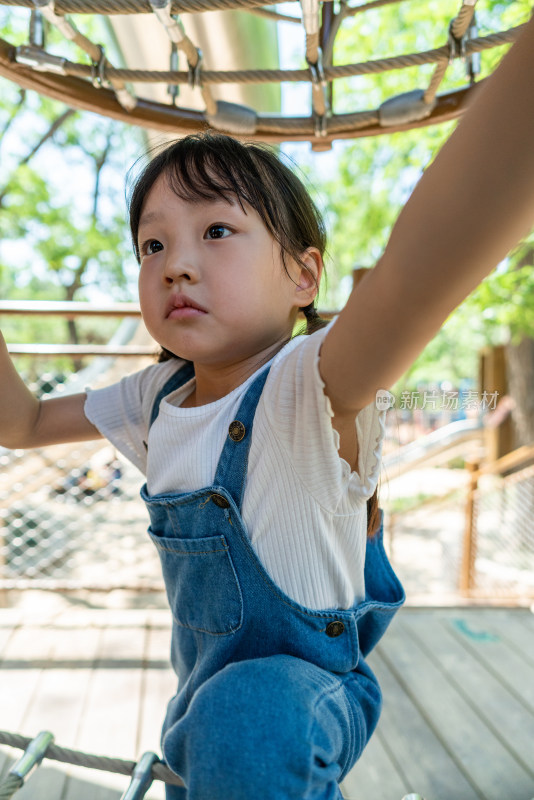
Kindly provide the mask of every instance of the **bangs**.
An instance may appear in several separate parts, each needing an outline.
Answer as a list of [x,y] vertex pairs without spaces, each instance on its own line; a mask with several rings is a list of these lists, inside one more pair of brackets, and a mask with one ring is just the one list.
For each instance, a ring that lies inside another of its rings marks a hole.
[[184,148],[173,155],[163,167],[162,173],[166,178],[171,189],[180,199],[193,203],[197,202],[223,199],[229,203],[237,199],[243,209],[243,201],[257,209],[258,199],[251,190],[247,177],[255,168],[252,160],[245,170],[239,169],[237,165],[205,146],[196,146],[192,148]]
[[130,225],[135,255],[139,262],[138,231],[140,218],[146,197],[160,176],[165,178],[172,192],[185,202],[197,203],[222,199],[229,203],[237,202],[246,214],[245,203],[256,211],[267,229],[281,247],[284,266],[286,253],[300,262],[300,254],[310,245],[318,247],[322,255],[325,248],[324,222],[301,182],[276,156],[270,147],[257,143],[242,143],[231,137],[217,133],[207,132],[187,136],[169,145],[165,144],[152,151],[153,158],[133,181],[133,189],[129,198]]

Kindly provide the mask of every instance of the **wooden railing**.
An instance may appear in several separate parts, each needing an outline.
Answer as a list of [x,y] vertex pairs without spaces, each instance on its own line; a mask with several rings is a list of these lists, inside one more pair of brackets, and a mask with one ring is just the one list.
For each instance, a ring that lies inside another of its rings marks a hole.
[[[141,317],[139,305],[135,303],[118,303],[102,305],[81,302],[31,301],[0,301],[0,316],[8,315],[15,316],[59,316],[65,319],[75,319],[83,317],[103,317],[112,318]],[[26,355],[44,357],[70,356],[79,358],[85,356],[134,356],[153,355],[156,349],[156,345],[108,345],[47,344],[37,343],[27,344],[7,343],[8,350],[11,355]]]
[[[82,317],[106,317],[111,318],[142,317],[138,303],[118,303],[101,305],[83,302],[33,301],[0,301],[0,315],[35,316],[59,316],[65,319],[74,319]],[[135,357],[153,355],[157,349],[157,345],[108,345],[47,344],[35,343],[27,344],[7,343],[8,352],[14,356],[24,355],[44,357],[56,357],[60,356],[79,357],[90,356]],[[338,312],[324,310],[319,312],[323,318],[330,319]]]
[[477,462],[466,463],[466,468],[470,471],[466,504],[466,514],[462,553],[462,560],[460,578],[460,591],[467,595],[471,594],[475,586],[475,565],[477,553],[477,537],[475,511],[475,500],[480,478],[488,474],[501,475],[510,471],[515,471],[527,466],[534,462],[534,443],[518,448],[493,462],[481,465]]

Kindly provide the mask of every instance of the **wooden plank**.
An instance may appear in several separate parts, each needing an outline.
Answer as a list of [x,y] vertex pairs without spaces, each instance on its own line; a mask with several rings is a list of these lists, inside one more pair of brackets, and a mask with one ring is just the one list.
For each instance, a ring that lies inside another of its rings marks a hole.
[[534,615],[531,611],[523,610],[501,610],[495,615],[494,624],[499,624],[500,628],[501,634],[530,665],[534,666]]
[[465,608],[443,609],[410,609],[409,613],[415,616],[432,614],[434,620],[449,620],[453,618],[464,619],[469,623],[473,621],[495,635],[503,637],[513,649],[517,651],[523,659],[534,665],[534,615],[530,610],[522,608],[473,607]]
[[[85,752],[135,760],[138,755],[135,751],[139,713],[139,703],[143,664],[145,635],[145,626],[139,628],[113,625],[113,615],[109,613],[110,624],[102,630],[96,664],[93,672],[82,723],[76,739],[76,748]],[[80,769],[74,772],[67,785],[63,800],[116,800],[128,785],[129,777],[94,770]]]
[[[146,666],[142,691],[137,750],[139,754],[151,750],[161,757],[160,744],[160,736],[167,703],[177,690],[177,678],[170,665],[170,640],[171,632],[169,627],[150,626],[148,630],[146,654]],[[147,800],[163,800],[165,796],[164,784],[160,781],[155,781],[147,794]]]
[[398,770],[398,766],[394,761],[384,742],[381,732],[382,728],[382,721],[381,721],[360,759],[349,773],[340,786],[345,800],[399,800],[407,793],[407,785]]
[[[44,729],[50,730],[55,736],[55,742],[61,746],[72,747],[82,717],[100,632],[93,628],[68,630],[51,627],[45,631],[51,647],[50,663],[44,665],[38,691],[35,695],[25,717],[25,729],[32,735]],[[69,767],[63,764],[45,760],[41,767],[33,774],[25,785],[17,794],[17,800],[34,800],[36,795],[46,798],[60,798],[68,779]]]
[[[453,753],[444,744],[430,719],[423,714],[410,696],[396,678],[384,659],[377,651],[374,662],[377,675],[385,697],[383,734],[396,762],[400,764],[410,793],[418,793],[433,800],[448,800],[452,797],[457,797],[463,800],[479,800],[479,795],[466,771],[457,762]],[[387,650],[387,641],[383,646]]]
[[[442,668],[449,673],[449,679],[464,700],[474,708],[487,727],[497,736],[530,776],[534,788],[534,716],[516,694],[511,692],[488,665],[474,656],[469,647],[469,639],[478,641],[479,649],[493,645],[493,649],[506,650],[501,641],[476,624],[476,616],[466,630],[471,633],[459,637],[453,633],[449,626],[454,623],[454,619],[447,624],[432,625],[429,618],[404,617],[403,629],[415,636],[419,645],[435,663],[440,662]],[[534,670],[531,677],[534,682]]]
[[[1,723],[2,729],[32,737],[39,732],[25,729],[25,719],[35,696],[37,696],[43,670],[43,664],[49,660],[51,653],[51,645],[48,635],[39,629],[20,628],[14,631],[4,648],[0,667],[2,671],[2,681],[0,681],[0,697]],[[5,773],[16,759],[20,757],[20,751],[12,748],[2,749],[0,764],[1,775]]]
[[4,650],[19,624],[20,619],[20,615],[5,619],[0,616],[0,658],[1,658]]
[[165,714],[167,703],[177,690],[177,678],[170,664],[170,630],[158,628],[149,628],[147,637],[146,664],[142,693],[140,721],[137,749],[139,753],[151,750],[159,754],[161,728]]
[[403,622],[404,615],[400,614],[388,635],[387,641],[381,651],[386,663],[419,711],[432,727],[437,736],[476,789],[485,800],[526,800],[531,797],[534,786],[532,777],[509,751],[500,737],[488,727],[475,708],[458,692],[456,685],[461,679],[460,670],[447,673],[441,664],[433,661],[415,639],[407,646],[406,626]]
[[[510,612],[508,625],[505,617],[495,622],[484,615],[480,618],[475,612],[470,614],[455,614],[446,625],[450,631],[485,669],[496,677],[518,701],[526,713],[528,708],[534,714],[534,661],[531,662],[520,647],[520,642],[515,644],[510,630],[514,613]],[[525,630],[522,639],[525,647],[529,647],[534,638],[534,617],[530,615],[530,630]]]
[[[15,621],[11,615],[5,617],[2,611],[0,626],[0,670],[5,657],[5,650],[14,634],[20,619],[20,613]],[[3,747],[0,750],[0,776],[7,770],[12,762],[11,753],[15,752]],[[6,691],[5,680],[5,672],[2,681],[0,684],[0,708],[4,709],[2,703],[4,695],[2,690]],[[2,712],[1,725],[4,730],[6,723]]]

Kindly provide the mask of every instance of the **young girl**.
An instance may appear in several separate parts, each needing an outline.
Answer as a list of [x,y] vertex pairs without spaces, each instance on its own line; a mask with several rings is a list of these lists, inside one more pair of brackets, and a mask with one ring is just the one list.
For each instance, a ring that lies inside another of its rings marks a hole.
[[[1,341],[0,440],[7,447],[33,447],[105,436],[148,476],[142,494],[151,517],[149,533],[160,555],[173,619],[172,660],[180,682],[169,704],[162,737],[163,757],[186,785],[166,788],[169,800],[331,799],[341,797],[338,784],[358,758],[377,723],[381,700],[376,680],[365,659],[405,597],[387,561],[375,503],[385,412],[376,408],[375,394],[398,379],[455,307],[528,231],[534,219],[534,29],[532,21],[422,180],[400,216],[383,257],[357,288],[336,320],[321,329],[314,310],[325,243],[321,221],[301,184],[268,150],[219,135],[190,136],[161,152],[138,178],[131,200],[131,228],[140,267],[140,301],[146,327],[162,347],[166,359],[103,390],[40,402],[32,397],[14,370]],[[291,338],[299,308],[306,312],[310,335]]]

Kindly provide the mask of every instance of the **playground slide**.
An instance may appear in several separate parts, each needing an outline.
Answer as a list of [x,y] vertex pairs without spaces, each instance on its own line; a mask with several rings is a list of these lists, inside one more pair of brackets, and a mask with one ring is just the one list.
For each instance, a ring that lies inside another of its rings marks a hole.
[[455,421],[437,429],[419,438],[415,441],[398,448],[394,452],[384,456],[382,468],[390,478],[397,477],[411,469],[421,466],[429,467],[456,457],[469,455],[481,451],[483,424],[482,418]]

